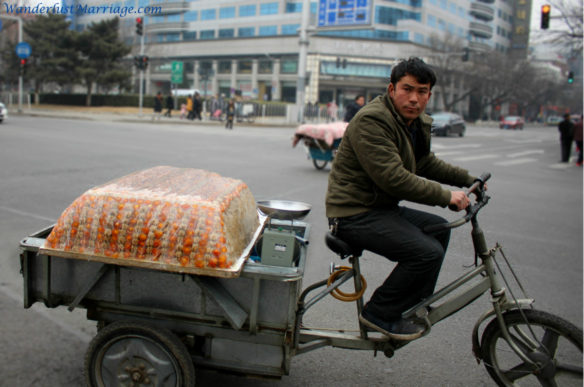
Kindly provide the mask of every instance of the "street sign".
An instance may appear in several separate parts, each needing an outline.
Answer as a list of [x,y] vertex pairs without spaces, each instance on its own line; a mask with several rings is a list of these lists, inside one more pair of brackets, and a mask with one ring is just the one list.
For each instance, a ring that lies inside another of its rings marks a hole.
[[176,61],[172,62],[171,75],[171,83],[180,84],[184,83],[183,82],[183,62]]
[[27,59],[30,55],[32,50],[31,51],[31,46],[26,42],[21,42],[16,45],[16,53],[19,58],[23,59]]
[[318,11],[318,27],[329,27],[366,25],[371,24],[371,6],[372,0],[319,0]]

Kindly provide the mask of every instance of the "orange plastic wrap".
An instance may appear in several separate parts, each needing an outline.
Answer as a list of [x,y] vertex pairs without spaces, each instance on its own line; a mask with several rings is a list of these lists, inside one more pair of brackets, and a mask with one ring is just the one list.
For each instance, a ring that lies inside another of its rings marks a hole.
[[257,208],[253,195],[244,182],[203,170],[168,167],[155,167],[126,176],[89,190],[74,201],[63,213],[45,242],[41,253],[127,265],[157,268],[162,270],[222,276],[221,272],[232,273],[240,270],[243,262],[249,253],[249,249],[260,230]]

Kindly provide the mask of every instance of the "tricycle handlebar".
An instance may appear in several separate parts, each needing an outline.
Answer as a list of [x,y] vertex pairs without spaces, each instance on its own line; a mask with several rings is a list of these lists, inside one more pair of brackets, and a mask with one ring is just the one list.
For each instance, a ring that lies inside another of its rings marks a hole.
[[486,182],[492,176],[488,171],[479,176],[466,192],[467,196],[471,194],[475,194],[477,198],[476,203],[469,205],[466,209],[466,215],[459,219],[451,222],[427,226],[422,229],[426,233],[431,233],[447,229],[455,228],[463,225],[469,221],[487,204],[489,197],[484,192],[484,186]]

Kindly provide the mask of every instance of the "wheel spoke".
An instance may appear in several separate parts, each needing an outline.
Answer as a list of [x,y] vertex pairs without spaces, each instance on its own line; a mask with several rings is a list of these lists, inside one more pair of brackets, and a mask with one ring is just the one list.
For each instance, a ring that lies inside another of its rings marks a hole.
[[546,329],[545,333],[542,339],[542,343],[548,352],[548,353],[551,357],[555,357],[556,352],[557,350],[559,338],[559,334],[558,334],[554,331],[550,329]]
[[557,372],[563,372],[575,375],[576,376],[582,376],[583,374],[583,367],[578,365],[566,364],[562,362],[558,362],[556,365]]
[[514,381],[523,377],[527,376],[531,374],[531,370],[528,364],[522,363],[503,373],[503,375],[511,381]]

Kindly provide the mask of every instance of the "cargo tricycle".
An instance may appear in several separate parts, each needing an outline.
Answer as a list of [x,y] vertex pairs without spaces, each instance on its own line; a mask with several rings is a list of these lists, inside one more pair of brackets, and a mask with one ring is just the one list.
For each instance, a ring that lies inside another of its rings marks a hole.
[[328,163],[333,161],[344,133],[348,124],[344,122],[330,122],[332,123],[314,124],[304,124],[299,126],[296,131],[293,140],[293,147],[301,141],[306,151],[307,157],[312,160],[314,167],[319,170],[324,169]]
[[[21,263],[24,280],[24,305],[27,309],[36,302],[42,302],[48,307],[86,308],[88,318],[97,322],[97,333],[87,348],[84,365],[87,384],[92,386],[141,385],[189,386],[195,385],[195,368],[206,367],[251,375],[278,377],[288,374],[292,357],[323,347],[334,347],[383,353],[389,358],[398,349],[408,344],[369,330],[359,322],[359,331],[305,328],[302,323],[303,317],[311,307],[329,295],[341,300],[356,303],[355,319],[361,313],[366,282],[360,271],[361,248],[349,245],[330,232],[326,234],[326,245],[342,260],[347,260],[350,266],[331,265],[330,277],[304,287],[303,282],[311,225],[302,221],[311,209],[307,203],[274,200],[258,202],[258,211],[267,218],[238,277],[226,278],[179,273],[54,256],[39,253],[51,226],[21,240]],[[489,295],[490,306],[477,320],[471,335],[473,353],[478,362],[482,361],[498,385],[582,386],[582,330],[561,318],[533,308],[533,300],[527,297],[501,246],[487,247],[484,234],[478,223],[477,215],[490,201],[483,187],[489,175],[485,173],[469,190],[476,198],[464,217],[452,222],[429,227],[424,231],[431,233],[441,229],[458,227],[471,222],[475,265],[463,275],[404,313],[403,317],[416,319],[426,325],[424,336],[430,333],[432,326],[465,307],[485,293]],[[503,263],[512,274],[509,279],[503,273]],[[512,291],[512,287],[520,289],[520,295]]]

